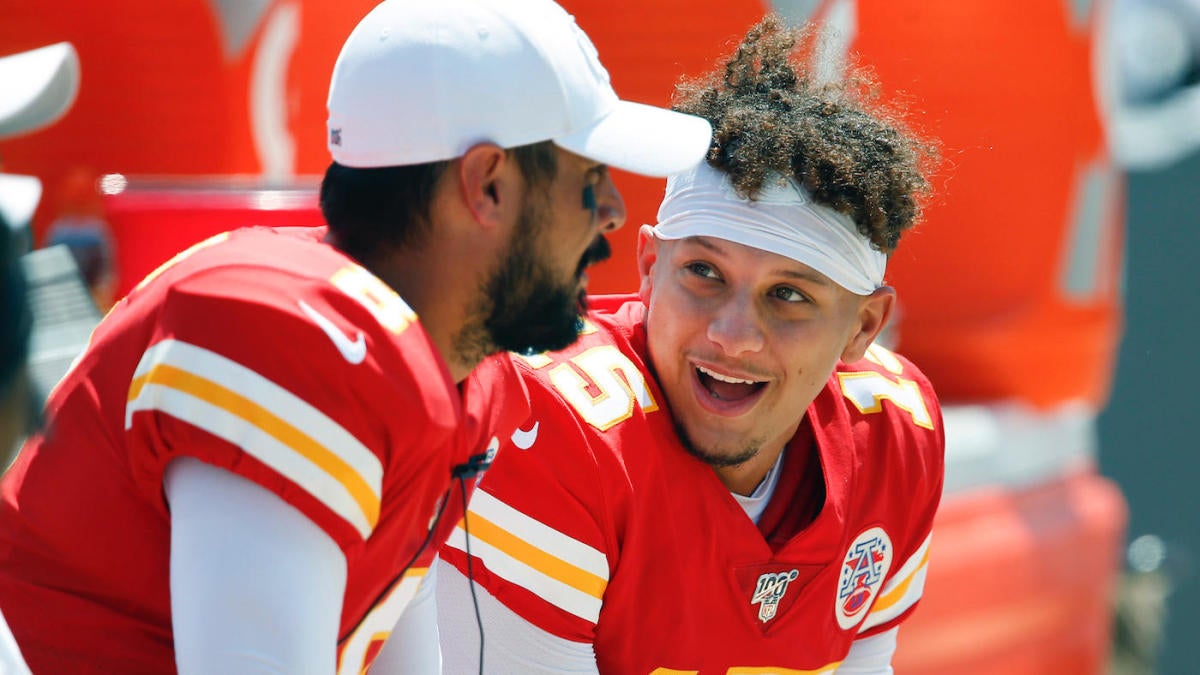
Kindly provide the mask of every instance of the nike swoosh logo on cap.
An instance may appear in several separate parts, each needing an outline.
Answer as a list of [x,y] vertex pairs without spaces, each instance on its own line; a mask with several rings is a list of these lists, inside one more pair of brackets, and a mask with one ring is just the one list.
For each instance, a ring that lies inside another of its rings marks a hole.
[[519,428],[512,434],[511,439],[514,445],[521,450],[528,450],[536,441],[538,434],[540,422],[535,422],[532,428],[527,431]]
[[350,339],[328,318],[301,300],[297,302],[301,310],[325,332],[346,361],[354,365],[361,364],[365,359],[367,352],[364,334],[359,330],[355,340]]

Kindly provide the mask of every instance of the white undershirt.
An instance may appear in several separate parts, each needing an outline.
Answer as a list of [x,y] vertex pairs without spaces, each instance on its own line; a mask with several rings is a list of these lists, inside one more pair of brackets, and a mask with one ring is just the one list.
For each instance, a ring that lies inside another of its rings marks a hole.
[[1,614],[0,615],[0,675],[29,675],[30,671],[25,663],[15,640]]
[[732,495],[753,522],[757,524],[770,501],[777,487],[783,461],[786,450],[779,455],[779,456],[767,474],[752,493],[748,496],[744,496],[731,492]]
[[[345,557],[333,539],[301,512],[264,487],[231,472],[185,457],[170,462],[163,481],[171,512],[170,588],[176,662],[180,673],[305,674],[329,675],[335,671],[337,642],[347,575]],[[438,673],[439,659],[433,578],[427,578],[382,650],[371,673]]]

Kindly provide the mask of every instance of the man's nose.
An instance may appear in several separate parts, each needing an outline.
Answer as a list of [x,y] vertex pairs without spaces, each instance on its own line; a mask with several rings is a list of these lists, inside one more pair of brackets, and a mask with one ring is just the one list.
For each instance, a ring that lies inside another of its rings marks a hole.
[[716,314],[708,324],[707,337],[722,348],[726,355],[732,356],[761,351],[765,345],[765,336],[756,304],[752,298],[739,294],[730,294],[724,301]]
[[617,187],[610,176],[606,174],[603,178],[595,187],[596,211],[597,224],[601,233],[613,232],[624,225],[627,215],[623,199]]

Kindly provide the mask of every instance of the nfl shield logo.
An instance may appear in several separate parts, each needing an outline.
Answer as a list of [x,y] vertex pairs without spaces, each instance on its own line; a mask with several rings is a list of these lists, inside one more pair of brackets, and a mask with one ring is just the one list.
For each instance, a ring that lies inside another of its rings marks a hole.
[[793,569],[789,571],[765,573],[758,577],[755,590],[751,600],[751,604],[760,604],[758,615],[759,620],[766,623],[775,617],[781,600],[786,592],[789,584],[797,578],[799,574],[798,570]]

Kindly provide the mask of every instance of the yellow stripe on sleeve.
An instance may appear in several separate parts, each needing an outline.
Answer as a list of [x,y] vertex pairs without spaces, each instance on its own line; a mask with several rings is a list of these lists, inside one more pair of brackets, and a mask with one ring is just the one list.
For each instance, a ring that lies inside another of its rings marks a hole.
[[471,514],[469,524],[472,538],[482,541],[540,572],[569,586],[596,598],[602,598],[607,585],[607,581],[517,537],[478,514]]
[[378,523],[380,505],[378,499],[359,474],[337,455],[319,444],[287,422],[254,401],[209,380],[169,365],[156,365],[147,373],[134,380],[130,390],[129,400],[133,402],[146,384],[155,384],[174,389],[223,409],[257,427],[315,464],[342,484],[355,499],[372,528]]
[[286,477],[351,524],[365,539],[373,530],[379,520],[383,465],[376,455],[330,417],[291,392],[246,367],[209,350],[177,340],[163,340],[147,350],[137,368],[128,393],[125,426],[130,428],[134,413],[152,410],[162,412],[228,441]]

